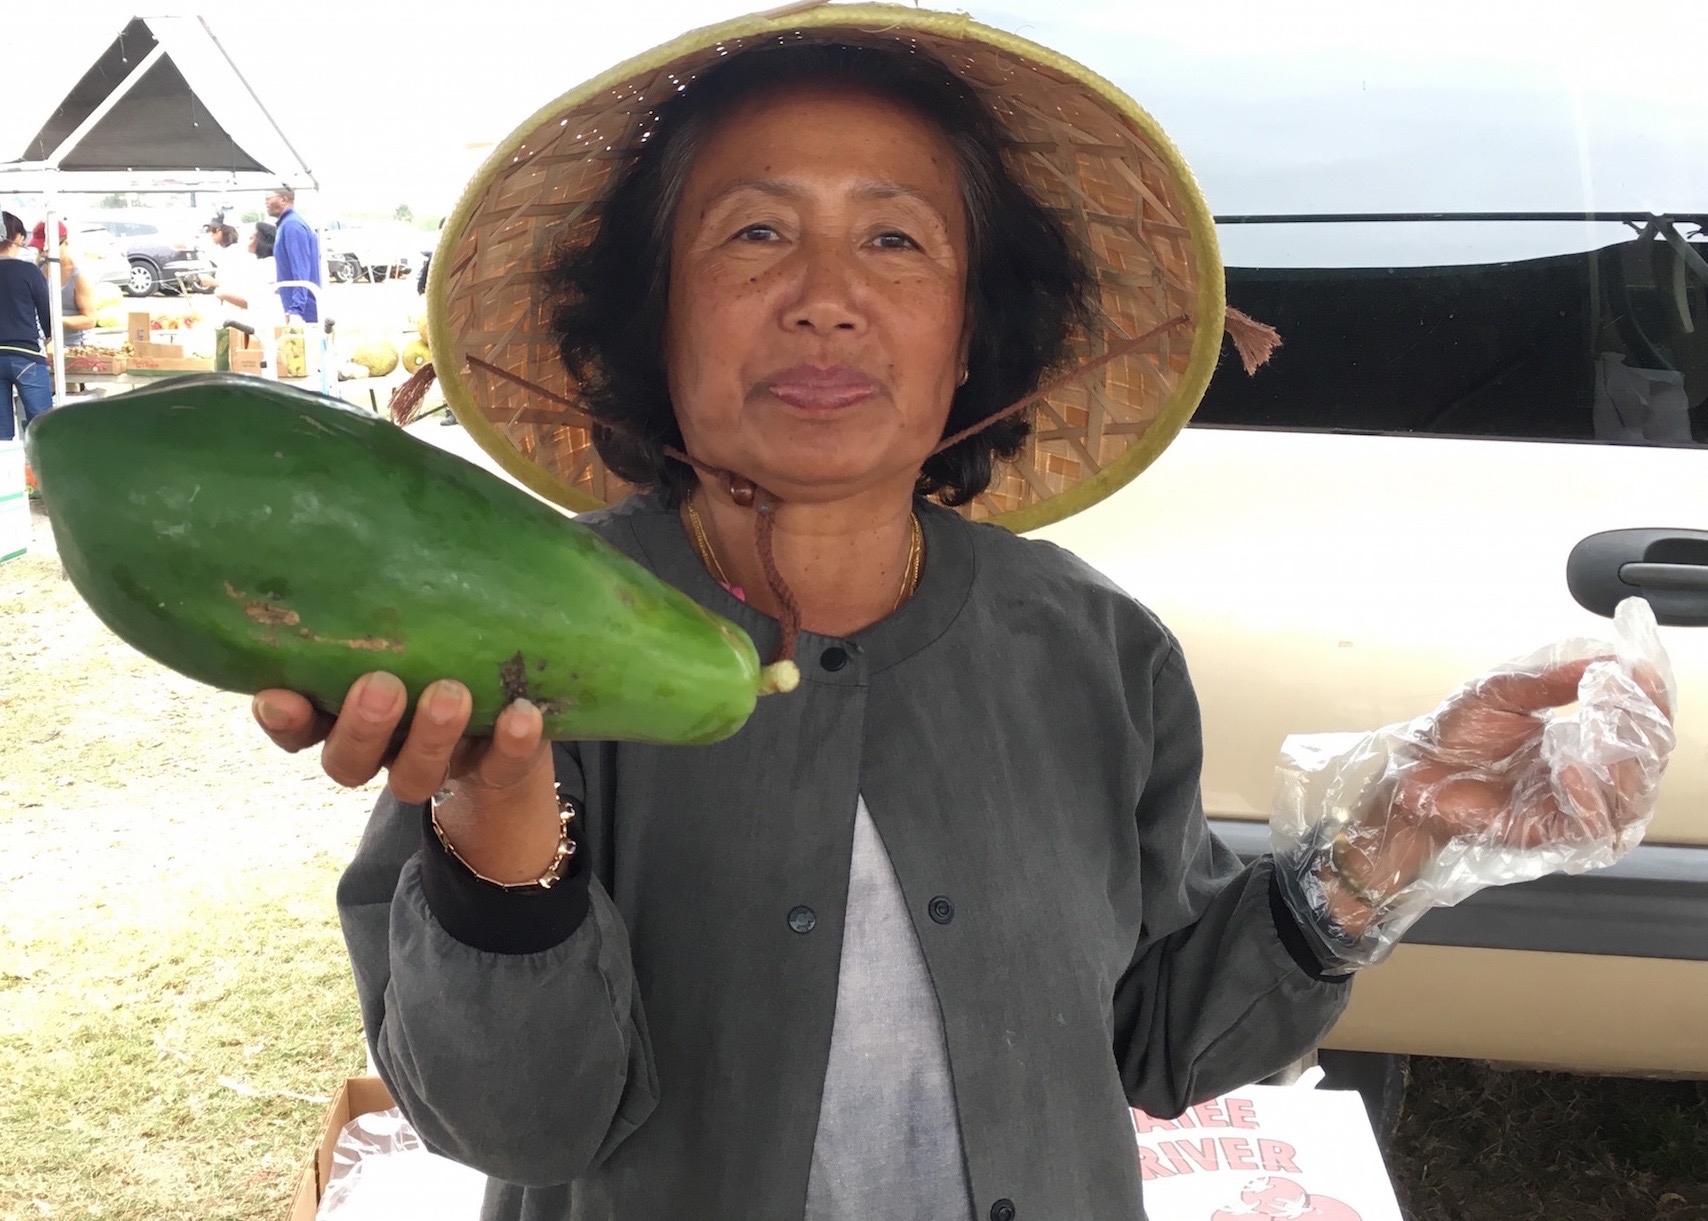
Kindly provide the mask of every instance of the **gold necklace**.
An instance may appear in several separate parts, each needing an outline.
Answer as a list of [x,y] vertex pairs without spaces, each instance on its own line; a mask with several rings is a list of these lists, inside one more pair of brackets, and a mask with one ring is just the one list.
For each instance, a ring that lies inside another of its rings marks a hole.
[[910,547],[907,562],[904,568],[902,585],[892,610],[892,614],[914,595],[917,589],[922,570],[923,540],[923,532],[917,514],[910,514]]
[[692,535],[698,552],[703,564],[721,584],[733,591],[733,583],[728,580],[710,545],[703,523],[691,499],[685,502],[686,512],[690,523]]
[[[915,594],[922,574],[923,532],[918,517],[910,514],[910,545],[900,588],[891,612],[892,614]],[[684,504],[692,539],[702,563],[722,585],[733,591],[735,587],[725,573],[711,545],[703,521],[690,498]]]

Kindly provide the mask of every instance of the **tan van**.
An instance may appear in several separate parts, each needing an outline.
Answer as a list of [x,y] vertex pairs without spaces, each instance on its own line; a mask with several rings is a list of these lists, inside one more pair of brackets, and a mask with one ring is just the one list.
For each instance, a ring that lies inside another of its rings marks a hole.
[[[1488,890],[1420,922],[1386,964],[1363,973],[1329,1047],[1476,1058],[1597,1073],[1708,1076],[1708,266],[1701,217],[1636,215],[1587,224],[1579,217],[1512,220],[1532,250],[1552,225],[1557,254],[1456,264],[1303,266],[1229,266],[1229,302],[1277,326],[1286,340],[1271,366],[1248,381],[1229,356],[1192,425],[1143,477],[1106,502],[1042,533],[1088,558],[1153,608],[1181,639],[1205,710],[1205,808],[1224,839],[1246,855],[1264,851],[1277,748],[1288,733],[1374,728],[1420,715],[1465,679],[1562,637],[1605,634],[1617,598],[1640,593],[1655,607],[1679,682],[1678,744],[1646,842],[1612,870]],[[1288,250],[1282,231],[1312,229],[1299,245],[1321,254],[1329,234],[1389,224],[1442,231],[1460,223],[1498,230],[1496,218],[1231,220],[1221,228],[1269,226],[1272,251]],[[1226,244],[1249,252],[1263,243],[1243,230]]]

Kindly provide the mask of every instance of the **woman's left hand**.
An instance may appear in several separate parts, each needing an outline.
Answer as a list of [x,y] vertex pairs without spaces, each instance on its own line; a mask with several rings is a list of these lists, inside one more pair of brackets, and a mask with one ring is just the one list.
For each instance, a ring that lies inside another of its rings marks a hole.
[[[1668,686],[1654,667],[1641,663],[1628,667],[1610,655],[1566,661],[1536,669],[1496,672],[1465,686],[1432,715],[1408,726],[1390,755],[1386,783],[1377,787],[1374,801],[1346,829],[1334,857],[1336,879],[1361,905],[1379,909],[1415,881],[1449,845],[1521,852],[1618,853],[1652,811],[1659,782],[1674,742]],[[1575,718],[1554,720],[1545,713],[1578,702]],[[1494,876],[1486,885],[1518,879]]]

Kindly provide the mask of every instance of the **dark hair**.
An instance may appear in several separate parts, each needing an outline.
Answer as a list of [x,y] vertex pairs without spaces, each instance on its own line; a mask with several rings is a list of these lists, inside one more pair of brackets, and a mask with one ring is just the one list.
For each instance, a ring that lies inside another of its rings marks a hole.
[[214,231],[222,247],[228,247],[233,245],[237,242],[238,234],[234,226],[222,222],[214,227]]
[[286,201],[287,203],[294,204],[295,194],[294,189],[288,185],[278,185],[268,193],[277,195]]
[[258,222],[255,227],[257,239],[256,257],[261,258],[273,257],[277,229],[276,225],[270,222]]
[[4,243],[13,243],[27,236],[29,231],[20,218],[9,211],[4,211],[0,216],[0,223],[4,223]]
[[[683,446],[669,396],[663,357],[672,219],[695,153],[716,121],[749,100],[800,87],[845,87],[897,102],[939,127],[955,153],[967,212],[969,356],[966,382],[954,395],[944,435],[970,427],[1026,395],[1068,355],[1068,340],[1089,311],[1094,282],[1085,257],[1062,224],[1015,179],[1003,162],[1004,133],[995,117],[969,86],[935,58],[920,52],[856,44],[792,44],[755,47],[714,64],[660,109],[656,128],[606,188],[589,241],[569,233],[545,270],[545,291],[560,354],[590,416],[617,427],[593,429],[596,450],[615,475],[640,486],[662,486],[675,502],[697,482],[691,469],[664,457],[664,445]],[[966,503],[990,486],[995,458],[1014,458],[1031,428],[1023,414],[1002,421],[925,462],[916,489],[954,506]]]

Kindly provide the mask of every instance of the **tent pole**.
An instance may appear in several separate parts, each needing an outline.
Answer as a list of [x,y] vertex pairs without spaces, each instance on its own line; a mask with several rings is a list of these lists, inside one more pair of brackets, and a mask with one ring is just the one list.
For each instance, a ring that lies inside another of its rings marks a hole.
[[[206,32],[209,39],[218,50],[255,103],[260,112],[308,177],[307,188],[318,191],[318,183],[314,174],[284,131],[274,118],[250,83],[214,33],[205,16],[198,16],[197,19]],[[289,182],[294,190],[306,184],[297,182]]]
[[60,257],[62,248],[59,243],[55,193],[51,181],[44,191],[46,207],[44,226],[44,252],[47,256],[48,265],[50,317],[53,333],[45,338],[52,351],[53,405],[60,406],[66,396],[64,336],[64,315],[62,297],[63,282]]

